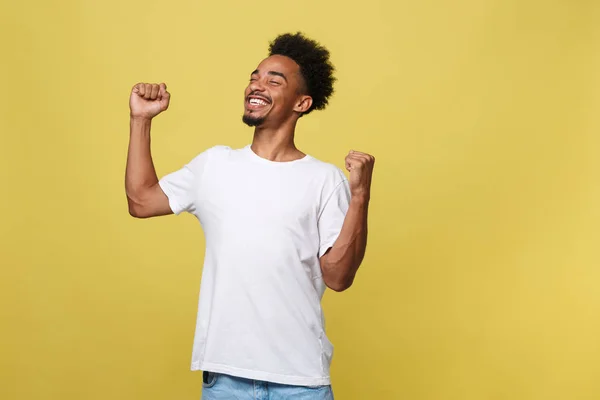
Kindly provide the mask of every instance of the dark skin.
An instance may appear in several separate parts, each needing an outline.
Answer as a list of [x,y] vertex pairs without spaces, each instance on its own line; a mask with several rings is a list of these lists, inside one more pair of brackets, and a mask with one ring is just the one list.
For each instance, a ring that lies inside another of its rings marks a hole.
[[[305,86],[300,71],[300,67],[290,58],[278,55],[274,55],[262,61],[251,74],[249,83],[245,90],[244,99],[244,116],[264,121],[255,128],[252,150],[257,154],[272,161],[289,161],[301,158],[305,155],[294,146],[294,133],[297,121],[302,113],[308,110],[312,104],[312,98],[305,93]],[[260,101],[267,103],[253,105],[250,100]]]
[[[302,113],[308,110],[312,104],[312,98],[306,94],[306,86],[300,71],[300,67],[289,57],[274,55],[262,61],[251,75],[249,84],[245,91],[244,102],[244,117],[262,121],[256,125],[252,146],[253,151],[261,157],[274,161],[284,162],[302,158],[306,155],[295,148],[294,135],[296,124]],[[321,268],[326,285],[336,291],[343,291],[351,286],[365,254],[367,238],[367,216],[374,157],[363,152],[351,151],[345,159],[346,168],[350,173],[349,183],[351,192],[351,202],[339,236],[333,246],[320,259]]]
[[[294,138],[296,124],[302,113],[307,111],[312,104],[312,99],[306,92],[305,84],[298,65],[288,57],[276,55],[263,60],[252,74],[244,98],[244,117],[256,120],[252,149],[258,155],[271,161],[284,162],[302,158],[306,155],[295,147]],[[139,218],[147,218],[162,215],[172,214],[168,199],[158,184],[158,179],[152,160],[150,149],[150,133],[152,119],[169,108],[170,96],[165,84],[137,83],[132,89],[130,96],[130,139],[126,170],[125,185],[130,215]],[[367,216],[374,159],[371,155],[351,150],[345,159],[345,165],[350,174],[349,181],[351,200],[341,231],[334,245],[320,259],[321,270],[325,284],[334,291],[342,291],[350,287],[364,256],[367,242]]]

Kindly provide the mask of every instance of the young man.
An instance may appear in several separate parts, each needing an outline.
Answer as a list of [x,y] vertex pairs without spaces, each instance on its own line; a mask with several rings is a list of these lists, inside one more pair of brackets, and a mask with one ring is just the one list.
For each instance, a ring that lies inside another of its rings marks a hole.
[[325,288],[342,291],[350,287],[364,256],[367,238],[367,215],[374,158],[362,152],[350,151],[345,160],[349,181],[340,169],[303,153],[294,146],[294,134],[298,119],[316,109],[324,109],[333,90],[333,69],[326,49],[299,33],[280,35],[270,45],[270,55],[252,72],[245,92],[243,122],[255,128],[252,144],[240,149],[218,146],[205,150],[181,169],[158,180],[152,161],[150,149],[151,119],[168,108],[170,96],[164,84],[138,84],[133,87],[130,99],[130,141],[126,172],[126,192],[131,216],[140,218],[188,212],[196,216],[205,232],[206,250],[191,368],[204,371],[203,399],[333,399],[329,370],[333,349],[325,333],[321,301]]

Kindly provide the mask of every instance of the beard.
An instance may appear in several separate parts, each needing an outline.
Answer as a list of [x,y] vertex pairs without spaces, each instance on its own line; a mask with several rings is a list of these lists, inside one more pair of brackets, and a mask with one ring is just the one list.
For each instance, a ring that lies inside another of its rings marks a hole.
[[264,122],[266,118],[264,117],[255,117],[248,115],[244,114],[242,118],[242,121],[247,125],[251,127],[256,127],[260,125]]

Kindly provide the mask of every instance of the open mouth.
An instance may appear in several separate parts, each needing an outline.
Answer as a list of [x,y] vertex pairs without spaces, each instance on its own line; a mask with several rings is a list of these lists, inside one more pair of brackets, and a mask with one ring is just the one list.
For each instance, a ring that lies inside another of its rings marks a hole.
[[259,109],[267,106],[271,104],[269,100],[263,97],[257,96],[248,96],[247,101],[248,108],[253,109]]

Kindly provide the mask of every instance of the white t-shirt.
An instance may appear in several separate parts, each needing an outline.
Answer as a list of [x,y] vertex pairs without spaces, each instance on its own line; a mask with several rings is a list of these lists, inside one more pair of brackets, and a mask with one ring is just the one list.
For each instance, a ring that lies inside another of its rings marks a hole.
[[333,348],[325,333],[321,299],[326,288],[322,276],[319,259],[333,244],[340,232],[350,201],[348,181],[340,168],[308,156],[291,162],[274,162],[257,156],[249,146],[235,150],[225,146],[216,146],[202,153],[181,169],[162,178],[159,183],[174,213],[189,212],[198,217],[205,234],[206,248],[191,366],[191,370],[203,370],[284,384],[309,386],[330,384],[329,369]]

